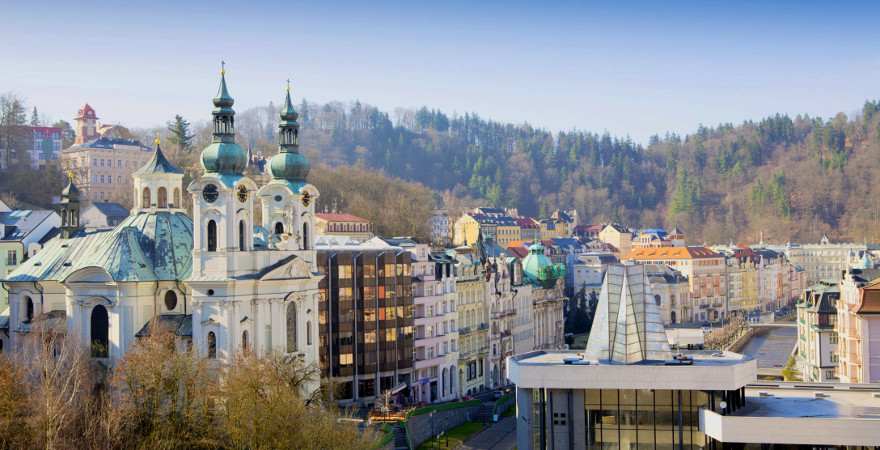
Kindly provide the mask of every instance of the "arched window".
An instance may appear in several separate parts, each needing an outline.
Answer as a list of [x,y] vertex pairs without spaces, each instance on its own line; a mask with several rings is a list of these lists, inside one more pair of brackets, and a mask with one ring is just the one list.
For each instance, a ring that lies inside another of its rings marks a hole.
[[245,353],[249,352],[249,337],[248,332],[249,331],[245,330],[242,333],[242,351]]
[[239,251],[246,251],[246,235],[245,231],[246,227],[244,220],[240,220],[239,223]]
[[307,345],[311,346],[312,344],[312,340],[311,321],[307,321],[306,324],[306,331]]
[[207,226],[207,251],[211,252],[215,252],[217,249],[217,226],[215,220],[209,220]]
[[90,335],[91,351],[91,356],[97,358],[108,358],[109,338],[108,340],[109,322],[108,313],[106,309],[103,305],[98,305],[93,308],[91,315],[90,322],[91,337]]
[[673,311],[671,313],[671,322],[672,324],[676,324],[676,313],[677,312]]
[[216,358],[217,351],[216,344],[216,338],[215,333],[212,331],[207,334],[207,342],[208,358],[212,359]]
[[23,323],[29,323],[33,320],[34,312],[34,304],[32,299],[28,296],[29,297],[25,297],[24,306],[24,318]]
[[165,293],[164,300],[165,308],[170,311],[175,309],[177,305],[178,300],[177,295],[173,290],[170,290]]
[[308,224],[304,222],[303,227],[302,239],[303,241],[303,250],[308,250],[310,245]]
[[174,188],[173,195],[173,202],[172,207],[179,208],[181,207],[180,189],[178,188]]
[[151,197],[150,189],[148,187],[144,187],[142,194],[142,203],[141,208],[148,208],[150,207]]
[[276,222],[274,226],[274,233],[279,235],[284,233],[284,227],[282,223],[280,222]]
[[446,396],[447,373],[448,369],[447,368],[443,368],[442,376],[441,381],[441,396]]
[[660,295],[656,295],[654,296],[655,304],[658,306],[662,305],[661,304],[661,299]]
[[287,308],[286,324],[287,332],[287,353],[292,353],[297,351],[297,321],[296,306],[295,302],[289,302]]
[[158,207],[161,208],[167,208],[167,191],[165,187],[159,187],[158,192]]

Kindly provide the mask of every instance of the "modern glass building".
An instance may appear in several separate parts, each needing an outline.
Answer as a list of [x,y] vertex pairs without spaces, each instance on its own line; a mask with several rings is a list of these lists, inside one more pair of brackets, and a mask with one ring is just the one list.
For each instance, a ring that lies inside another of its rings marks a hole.
[[609,266],[586,350],[582,352],[533,352],[511,357],[508,364],[508,378],[516,384],[517,449],[780,449],[877,448],[880,444],[880,385],[860,385],[784,383],[757,383],[757,364],[751,358],[730,352],[700,351],[673,354],[660,338],[664,331],[640,266]]
[[332,398],[343,404],[369,404],[386,391],[391,391],[403,402],[409,394],[413,365],[413,296],[411,280],[411,253],[377,239],[360,243],[337,237],[321,237],[316,245],[319,271],[324,277],[319,286],[320,294],[319,300],[320,360],[322,379]]

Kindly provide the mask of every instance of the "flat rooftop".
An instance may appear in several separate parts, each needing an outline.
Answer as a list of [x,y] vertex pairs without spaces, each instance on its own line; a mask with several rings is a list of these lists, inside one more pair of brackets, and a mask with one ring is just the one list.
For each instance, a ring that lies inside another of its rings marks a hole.
[[735,416],[766,417],[811,418],[831,418],[880,419],[880,385],[813,385],[798,383],[784,384],[765,387],[753,385],[746,388],[746,406],[729,415]]
[[[601,365],[624,366],[669,366],[672,360],[653,359],[630,364],[617,363],[606,360],[592,358],[583,351],[564,351],[546,352],[540,351],[514,356],[512,360],[521,365]],[[697,350],[683,350],[678,352],[672,351],[673,355],[681,354],[693,360],[691,366],[726,366],[738,364],[752,359],[751,357],[736,353],[725,351]],[[584,362],[565,362],[573,358],[580,358]]]
[[690,361],[682,362],[671,359],[649,359],[629,364],[591,358],[582,351],[537,351],[510,357],[507,366],[507,377],[519,387],[529,388],[584,389],[669,389],[692,390],[735,390],[755,382],[757,378],[757,362],[750,357],[730,352],[706,351],[682,351],[681,354],[688,357]]

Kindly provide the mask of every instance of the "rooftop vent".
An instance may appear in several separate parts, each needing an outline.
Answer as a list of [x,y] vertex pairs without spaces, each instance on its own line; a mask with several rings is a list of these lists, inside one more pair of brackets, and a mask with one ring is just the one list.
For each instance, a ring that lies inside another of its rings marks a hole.
[[824,393],[820,392],[815,392],[814,395],[815,398],[828,398],[832,396],[829,394]]

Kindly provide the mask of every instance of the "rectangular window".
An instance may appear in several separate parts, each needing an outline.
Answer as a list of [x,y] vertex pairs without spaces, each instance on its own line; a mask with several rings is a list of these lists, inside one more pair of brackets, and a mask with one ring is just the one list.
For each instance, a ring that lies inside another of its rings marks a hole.
[[8,250],[7,255],[7,264],[8,266],[12,266],[17,265],[17,254],[16,250]]

